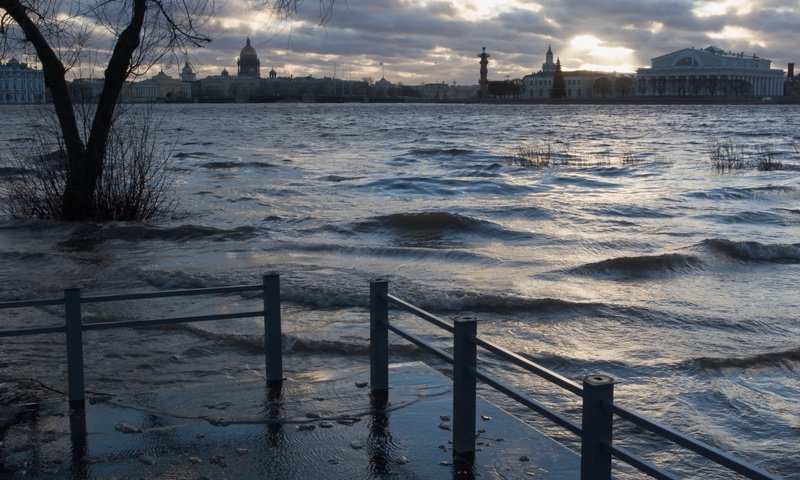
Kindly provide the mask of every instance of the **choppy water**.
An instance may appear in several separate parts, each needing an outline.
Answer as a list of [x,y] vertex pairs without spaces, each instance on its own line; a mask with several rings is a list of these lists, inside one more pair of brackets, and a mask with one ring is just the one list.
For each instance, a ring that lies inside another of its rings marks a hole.
[[[477,315],[481,334],[573,378],[602,371],[622,380],[615,393],[619,401],[750,460],[785,478],[800,478],[800,320],[800,171],[716,173],[709,165],[707,150],[716,139],[749,146],[768,145],[780,156],[795,155],[800,139],[800,109],[781,106],[548,106],[428,105],[274,105],[162,106],[164,143],[177,142],[172,162],[181,204],[173,219],[157,224],[70,224],[0,219],[0,301],[57,296],[62,288],[79,284],[92,293],[255,283],[268,270],[282,273],[288,373],[311,368],[344,366],[366,362],[368,279],[378,276],[389,278],[391,291],[442,316]],[[90,338],[86,387],[96,390],[190,383],[260,375],[259,324],[243,321],[228,324],[116,332]],[[0,343],[0,376],[18,378],[34,376],[63,389],[62,355],[54,339],[35,338]],[[110,309],[98,306],[88,310],[89,321],[223,310],[257,303],[257,299],[236,297],[232,306],[216,299]],[[542,146],[548,143],[603,164],[530,169],[509,162],[519,145]],[[27,137],[22,106],[1,108],[0,145],[19,145]],[[555,403],[564,397],[489,359],[481,366]],[[697,478],[729,478],[727,473],[711,473],[695,460],[667,452],[653,458],[676,463],[680,473]],[[58,310],[3,313],[4,327],[58,322]],[[417,328],[437,342],[446,337],[395,312],[392,320]],[[415,348],[398,347],[396,358],[423,358]],[[543,427],[531,414],[498,399],[508,409]]]

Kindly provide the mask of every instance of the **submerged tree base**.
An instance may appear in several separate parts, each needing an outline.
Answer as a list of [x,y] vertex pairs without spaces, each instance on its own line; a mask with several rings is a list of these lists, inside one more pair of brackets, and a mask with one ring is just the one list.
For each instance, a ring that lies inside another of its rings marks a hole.
[[[167,167],[173,148],[161,146],[158,140],[159,123],[150,107],[138,107],[123,111],[115,117],[110,133],[105,164],[99,180],[94,187],[94,198],[90,214],[81,216],[98,220],[125,220],[129,221],[148,220],[165,216],[174,210],[176,203],[172,179]],[[9,172],[0,178],[0,191],[5,199],[2,208],[14,218],[65,219],[65,190],[67,182],[68,164],[63,141],[57,122],[44,111],[40,116],[31,120],[29,129],[34,136],[24,147],[10,151]]]

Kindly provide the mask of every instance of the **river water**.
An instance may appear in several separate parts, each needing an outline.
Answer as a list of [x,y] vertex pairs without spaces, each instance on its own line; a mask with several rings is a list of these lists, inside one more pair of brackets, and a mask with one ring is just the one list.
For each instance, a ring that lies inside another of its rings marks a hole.
[[[367,105],[270,104],[266,105],[158,105],[163,144],[175,146],[170,163],[180,205],[168,220],[150,224],[72,224],[0,218],[0,300],[58,297],[64,287],[79,285],[91,294],[255,283],[269,270],[281,273],[287,374],[365,364],[368,350],[368,281],[375,276],[389,279],[390,291],[447,319],[465,315],[479,318],[479,334],[572,378],[603,372],[620,380],[614,396],[622,403],[749,460],[785,478],[800,479],[800,242],[800,172],[746,169],[722,174],[710,166],[708,148],[717,140],[750,149],[769,148],[781,159],[798,158],[800,110],[793,106]],[[118,331],[87,335],[87,388],[98,392],[263,377],[263,359],[258,352],[260,322],[245,320],[175,328]],[[0,343],[0,376],[7,379],[34,378],[55,389],[65,389],[63,354],[59,336],[6,340]],[[258,308],[258,298],[242,297],[85,308],[88,322]],[[575,400],[487,357],[480,366],[547,402],[577,413]],[[691,478],[730,478],[729,474],[668,449],[649,457]],[[18,148],[31,136],[26,124],[27,107],[2,106],[0,144]],[[513,164],[519,148],[547,149],[572,155],[570,164],[534,169]],[[59,309],[31,309],[2,313],[3,327],[60,323]],[[574,445],[571,437],[485,389],[483,393],[524,419]],[[390,318],[445,346],[448,337],[394,310]],[[392,337],[394,360],[426,359],[420,351]],[[649,437],[618,440],[627,447],[669,447]]]

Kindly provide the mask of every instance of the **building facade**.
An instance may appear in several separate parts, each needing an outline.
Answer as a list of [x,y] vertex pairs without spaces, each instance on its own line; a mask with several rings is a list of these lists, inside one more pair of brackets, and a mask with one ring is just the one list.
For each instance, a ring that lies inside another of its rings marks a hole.
[[[626,95],[632,92],[633,76],[622,74],[579,70],[577,71],[563,71],[566,94],[566,98],[577,99],[604,98],[612,98]],[[537,99],[550,98],[553,85],[553,79],[557,66],[553,59],[552,49],[549,45],[540,71],[522,78],[522,98]],[[622,86],[630,83],[630,87]]]
[[47,97],[44,82],[43,72],[40,70],[33,69],[13,58],[4,64],[0,61],[0,104],[26,104],[45,103]]
[[713,46],[702,49],[687,48],[652,59],[650,68],[640,68],[637,72],[636,81],[638,94],[646,96],[748,96],[763,97],[782,96],[784,92],[784,70],[770,68],[771,60],[743,53],[728,52]]

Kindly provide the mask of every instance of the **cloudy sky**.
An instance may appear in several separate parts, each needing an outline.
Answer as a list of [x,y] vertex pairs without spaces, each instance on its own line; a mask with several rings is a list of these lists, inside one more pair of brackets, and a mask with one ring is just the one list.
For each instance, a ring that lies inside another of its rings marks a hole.
[[[205,48],[191,51],[189,59],[201,76],[219,73],[224,67],[235,74],[237,57],[248,35],[258,52],[263,75],[273,67],[280,76],[334,76],[347,79],[380,78],[383,73],[388,81],[410,84],[433,82],[478,84],[478,54],[484,45],[490,55],[489,79],[519,78],[540,69],[549,44],[566,70],[585,69],[631,72],[642,66],[650,66],[650,59],[682,48],[716,46],[728,50],[772,59],[774,68],[786,69],[787,62],[800,62],[800,0],[607,0],[603,1],[573,0],[336,0],[332,17],[320,25],[319,0],[306,0],[292,21],[278,21],[261,12],[247,8],[247,0],[226,0],[208,28],[215,40]],[[175,66],[165,65],[166,72],[175,74]]]

